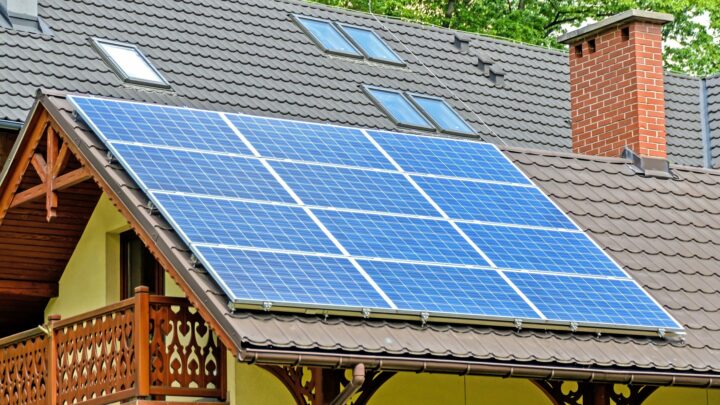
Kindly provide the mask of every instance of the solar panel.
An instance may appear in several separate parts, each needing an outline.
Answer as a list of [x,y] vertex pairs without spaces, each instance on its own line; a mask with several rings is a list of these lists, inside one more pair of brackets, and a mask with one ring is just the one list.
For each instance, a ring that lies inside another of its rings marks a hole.
[[91,114],[93,118],[88,123],[96,133],[101,133],[104,139],[110,142],[120,141],[129,142],[137,142],[161,146],[181,147],[199,150],[235,153],[250,155],[250,151],[224,122],[219,113],[215,112],[112,100],[75,97],[72,101],[86,114]]
[[316,162],[352,166],[385,169],[393,169],[392,165],[381,155],[377,151],[370,141],[357,129],[339,127],[242,115],[227,114],[228,118],[232,123],[254,146],[262,156],[308,162]]
[[421,176],[412,176],[420,186],[451,218],[543,227],[570,229],[576,229],[575,225],[541,192],[535,187],[499,184],[491,184],[483,182]]
[[202,246],[198,250],[201,258],[208,262],[216,264],[213,268],[219,279],[227,283],[228,290],[232,292],[231,299],[239,301],[264,301],[278,303],[312,304],[356,307],[389,308],[383,299],[357,271],[347,259],[339,258],[268,252],[252,251]]
[[471,314],[483,313],[488,316],[533,318],[537,316],[531,307],[510,286],[496,271],[489,269],[468,269],[470,268],[374,261],[360,261],[361,265],[386,293],[400,309],[415,310],[419,309],[431,312]]
[[488,266],[489,264],[445,221],[385,215],[324,210],[313,210],[320,220],[353,256],[446,263]]
[[312,308],[382,314],[468,322],[484,321],[531,324],[618,330],[683,332],[678,324],[493,145],[478,142],[382,132],[248,116],[71,96],[77,111],[148,196],[237,307]]
[[152,193],[158,205],[193,244],[213,244],[270,249],[304,251],[327,253],[340,253],[333,243],[307,215],[302,208],[285,206],[182,195]]
[[416,215],[437,216],[437,211],[401,174],[323,166],[296,163],[272,162],[271,165],[299,196],[305,204],[332,207]]
[[178,150],[118,143],[113,143],[119,158],[134,171],[147,189],[260,200],[292,203],[294,201],[288,192],[276,181],[259,160],[245,157],[220,155],[205,152]]
[[675,322],[657,309],[657,305],[633,280],[606,279],[532,273],[513,273],[507,272],[508,276],[548,318],[566,320],[580,323],[619,324],[675,328]]
[[452,140],[443,138],[374,131],[367,131],[377,142],[399,165],[405,172],[424,173],[445,176],[524,184],[531,184],[528,179],[491,144],[469,141]]
[[460,228],[501,268],[533,270],[615,277],[626,277],[623,271],[619,268],[583,233],[540,229],[524,228],[512,226],[459,223]]

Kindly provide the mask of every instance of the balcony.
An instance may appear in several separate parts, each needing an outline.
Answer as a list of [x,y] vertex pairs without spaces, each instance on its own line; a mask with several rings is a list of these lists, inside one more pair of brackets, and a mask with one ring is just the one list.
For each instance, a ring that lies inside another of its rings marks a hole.
[[224,401],[226,389],[225,357],[226,351],[221,342],[186,299],[149,295],[147,288],[139,286],[134,297],[88,313],[65,319],[51,316],[47,325],[0,339],[0,404],[94,404],[151,400],[164,401],[169,396],[178,401],[178,397],[209,402]]

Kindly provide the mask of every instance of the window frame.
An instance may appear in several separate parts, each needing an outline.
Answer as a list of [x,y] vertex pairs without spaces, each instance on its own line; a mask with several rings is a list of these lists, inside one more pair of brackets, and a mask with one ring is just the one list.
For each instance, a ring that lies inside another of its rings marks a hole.
[[[403,91],[396,90],[370,85],[361,85],[361,88],[370,99],[395,125],[403,127],[424,130],[436,130],[437,128],[432,121],[427,118],[423,111],[420,110],[417,105],[410,100],[408,98]],[[398,94],[407,101],[410,106],[428,123],[428,126],[421,126],[398,121],[395,117],[372,93],[373,89],[374,90]]]
[[[164,89],[170,89],[171,85],[154,65],[150,61],[137,45],[130,43],[123,42],[93,37],[91,43],[103,60],[115,73],[124,83],[128,83],[138,85]],[[103,47],[104,44],[133,50],[143,61],[157,76],[161,82],[129,76],[125,71]]]
[[[119,234],[120,252],[120,299],[123,300],[132,297],[134,294],[129,285],[128,263],[129,262],[127,246],[132,239],[138,239],[144,248],[147,248],[138,237],[134,230],[131,229]],[[159,295],[164,295],[165,291],[165,273],[163,268],[157,260],[154,260],[153,276],[156,288],[156,291],[151,291],[152,294]]]
[[[372,29],[360,26],[344,23],[335,23],[346,38],[363,54],[366,59],[377,62],[390,64],[400,66],[406,66],[405,62],[389,44]],[[366,31],[370,32],[374,36],[397,58],[397,60],[393,60],[375,57],[370,56],[366,51],[345,29],[345,27]]]
[[[325,53],[347,57],[361,60],[366,58],[366,57],[363,51],[359,50],[355,42],[350,38],[335,24],[331,21],[319,18],[304,16],[306,15],[290,14],[293,20],[313,43]],[[357,53],[355,54],[331,49],[326,47],[319,38],[316,37],[302,22],[303,18],[305,20],[310,20],[320,22],[327,24],[335,30],[342,38],[346,40],[349,44]]]
[[[478,135],[477,131],[458,113],[454,107],[447,102],[444,98],[413,92],[404,92],[407,98],[418,110],[422,112],[425,116],[439,132],[449,134],[455,135],[477,137]],[[416,97],[434,100],[442,102],[449,110],[453,114],[469,128],[471,132],[465,132],[442,128],[437,121],[433,118],[431,114],[424,109],[415,99]]]

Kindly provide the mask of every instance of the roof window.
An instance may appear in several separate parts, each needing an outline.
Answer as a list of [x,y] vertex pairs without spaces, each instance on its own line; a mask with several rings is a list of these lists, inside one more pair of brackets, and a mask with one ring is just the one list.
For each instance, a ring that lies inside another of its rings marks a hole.
[[362,58],[363,56],[355,47],[331,22],[307,17],[295,17],[301,26],[317,45],[327,52]]
[[363,88],[380,109],[384,111],[397,125],[422,129],[436,129],[440,132],[463,135],[475,135],[476,132],[444,99],[420,94],[408,93],[371,86],[363,86]]
[[446,101],[440,98],[415,94],[409,95],[415,103],[424,111],[439,130],[450,133],[475,134],[475,132],[457,113]]
[[101,39],[93,39],[93,43],[100,54],[106,62],[124,82],[149,86],[165,88],[170,88],[169,84],[139,49],[136,45],[125,43]]
[[292,15],[293,17],[310,38],[322,49],[327,52],[347,56],[366,59],[380,62],[404,65],[403,61],[373,30],[352,25],[335,23],[325,20],[303,16]]
[[409,127],[424,129],[433,129],[432,125],[423,115],[401,92],[373,87],[365,85],[364,89],[381,109],[398,125]]
[[398,64],[404,64],[403,60],[372,30],[345,24],[338,24],[343,31],[363,53],[367,59],[383,62]]

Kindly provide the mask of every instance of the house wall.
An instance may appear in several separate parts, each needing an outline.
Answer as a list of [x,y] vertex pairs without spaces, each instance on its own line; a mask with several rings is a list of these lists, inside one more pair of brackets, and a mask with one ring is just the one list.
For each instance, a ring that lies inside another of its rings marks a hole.
[[[118,301],[120,293],[119,282],[119,234],[129,228],[128,223],[104,194],[100,199],[66,268],[60,281],[59,296],[51,300],[44,315],[57,314],[67,317],[89,311]],[[380,388],[369,403],[374,405],[391,404],[413,404],[422,405],[445,404],[507,404],[548,405],[552,403],[528,380],[485,377],[432,374],[399,373]],[[239,363],[228,354],[228,374],[229,402],[233,405],[258,404],[294,404],[292,397],[282,384],[271,374],[257,366]],[[644,403],[648,405],[683,404],[720,405],[720,391],[697,389],[673,388],[661,388]],[[179,287],[166,275],[166,296],[184,296]]]

